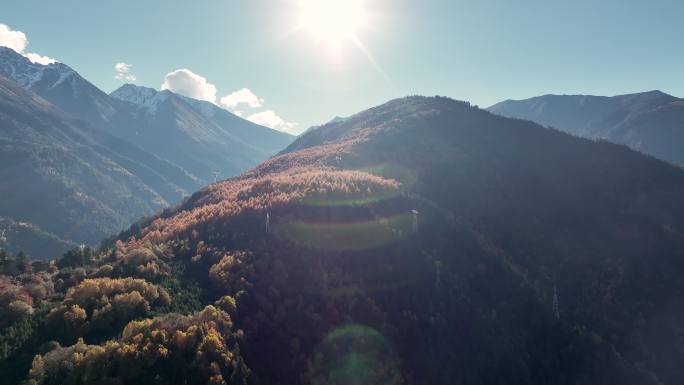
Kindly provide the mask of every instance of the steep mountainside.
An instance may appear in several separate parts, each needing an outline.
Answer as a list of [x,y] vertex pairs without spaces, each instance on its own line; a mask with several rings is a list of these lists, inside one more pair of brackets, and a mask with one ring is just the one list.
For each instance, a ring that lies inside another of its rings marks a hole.
[[[184,188],[197,182],[182,170],[132,145],[71,117],[35,94],[0,76],[0,172],[3,182],[0,188],[0,215],[22,222],[30,222],[68,242],[94,243],[126,226],[144,214],[151,214],[172,202],[176,202],[189,192]],[[62,248],[56,248],[52,256],[58,255]]]
[[23,87],[36,93],[73,116],[84,120],[96,127],[107,130],[112,135],[131,142],[156,156],[185,170],[200,182],[193,190],[213,179],[212,171],[218,169],[224,177],[234,176],[266,159],[289,144],[293,140],[293,136],[251,123],[213,105],[180,96],[167,91],[159,92],[148,88],[125,85],[110,95],[104,93],[65,64],[57,63],[46,66],[34,63],[9,48],[0,47],[0,74],[15,81]]
[[[292,136],[248,122],[212,104],[183,97],[167,91],[163,92],[128,85],[109,96],[90,83],[71,68],[61,63],[46,65],[36,64],[7,47],[0,47],[0,75],[4,91],[2,117],[8,124],[0,127],[3,164],[6,198],[0,205],[0,215],[14,222],[27,224],[34,232],[22,232],[21,242],[9,242],[2,247],[15,252],[18,246],[35,256],[46,256],[45,234],[62,242],[53,251],[53,256],[62,253],[67,245],[96,242],[136,220],[165,206],[174,204],[212,179],[214,170],[220,170],[222,177],[236,175],[279,151],[291,142]],[[17,91],[7,79],[11,79],[30,93]],[[57,186],[43,186],[49,181]],[[29,233],[36,235],[31,243]],[[128,179],[120,184],[117,178]],[[42,171],[30,170],[34,166]]]
[[85,79],[70,67],[62,63],[56,63],[45,65],[34,63],[7,47],[0,47],[0,75],[13,80],[23,87],[34,92],[71,115],[85,120],[93,125],[104,128],[111,124],[118,111],[118,103]]
[[547,95],[524,100],[508,100],[492,106],[488,110],[503,116],[531,120],[546,126],[551,126],[575,135],[591,138],[605,139],[616,143],[623,144],[640,151],[679,165],[684,164],[684,153],[680,150],[684,144],[684,100],[656,91],[610,97],[579,95]]
[[[83,383],[264,384],[679,384],[683,375],[684,286],[684,172],[678,168],[614,144],[581,139],[525,121],[505,118],[447,98],[410,97],[398,100],[322,126],[297,139],[287,150],[241,176],[203,188],[180,207],[131,228],[115,243],[96,254],[69,253],[42,277],[61,277],[49,316],[40,305],[22,326],[0,335],[6,346],[0,374],[11,382],[27,376],[32,384]],[[16,276],[14,308],[30,308],[24,294],[30,276]],[[78,274],[70,266],[84,267]]]
[[142,147],[166,159],[171,159],[200,178],[209,179],[213,170],[219,169],[224,176],[234,176],[266,159],[286,147],[293,140],[293,136],[260,126],[240,118],[210,103],[187,98],[168,91],[158,91],[148,88],[127,84],[118,89],[111,94],[112,98],[125,102],[132,112],[128,119],[117,124],[120,134],[133,140]]

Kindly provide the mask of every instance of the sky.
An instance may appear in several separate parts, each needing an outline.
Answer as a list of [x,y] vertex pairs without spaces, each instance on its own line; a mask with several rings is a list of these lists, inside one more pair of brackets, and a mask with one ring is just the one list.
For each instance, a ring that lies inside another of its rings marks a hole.
[[[0,15],[0,42],[15,39],[21,31],[26,40],[22,51],[38,60],[52,58],[69,65],[107,93],[128,82],[155,88],[164,88],[208,100],[254,121],[295,134],[339,116],[347,116],[398,97],[415,94],[448,96],[484,107],[506,99],[521,99],[549,93],[611,95],[658,89],[680,97],[684,96],[684,22],[684,0],[517,0],[114,0],[3,0]],[[352,16],[344,3],[356,2]]]

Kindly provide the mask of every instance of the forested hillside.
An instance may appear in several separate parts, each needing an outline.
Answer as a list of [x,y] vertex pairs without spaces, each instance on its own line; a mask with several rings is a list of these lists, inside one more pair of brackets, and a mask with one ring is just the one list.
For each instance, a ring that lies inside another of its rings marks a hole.
[[408,97],[326,124],[300,137],[286,151],[238,177],[205,187],[176,208],[137,224],[96,251],[75,249],[52,263],[32,263],[3,277],[0,375],[10,383],[49,384],[524,384],[679,384],[684,376],[683,363],[684,233],[684,171],[619,145],[576,138],[526,121],[505,118],[447,98]]
[[[150,214],[189,194],[182,185],[194,183],[193,178],[182,170],[134,146],[68,115],[34,93],[27,91],[8,79],[0,76],[0,171],[4,182],[0,186],[0,216],[11,218],[14,222],[28,222],[66,242],[95,244],[105,237],[120,230],[144,214]],[[24,242],[27,251],[38,256],[55,256],[64,251],[56,248],[55,254],[45,255],[45,251]],[[14,238],[12,230],[5,233]]]
[[[14,253],[22,250],[37,258],[53,258],[78,244],[96,245],[102,239],[117,233],[142,217],[158,213],[163,208],[175,205],[216,177],[225,178],[239,174],[280,151],[292,141],[293,136],[248,122],[213,104],[184,97],[167,91],[161,92],[128,84],[109,96],[63,63],[38,64],[10,48],[0,46],[0,174],[4,183],[0,187],[0,236],[0,247]],[[147,92],[150,100],[139,97]]]

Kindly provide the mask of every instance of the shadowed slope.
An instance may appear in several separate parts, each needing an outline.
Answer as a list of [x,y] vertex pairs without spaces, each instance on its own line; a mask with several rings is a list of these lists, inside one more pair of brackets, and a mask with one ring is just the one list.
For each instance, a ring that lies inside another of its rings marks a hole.
[[681,150],[684,140],[684,102],[680,99],[658,91],[608,97],[577,95],[547,95],[519,101],[509,100],[493,105],[488,110],[504,116],[531,120],[546,126],[551,126],[578,136],[604,139],[617,143],[623,144],[640,151],[679,165],[684,164],[684,157]]
[[[525,121],[504,118],[446,98],[411,97],[398,100],[322,126],[298,138],[286,151],[241,176],[201,189],[180,207],[121,234],[128,244],[149,249],[166,263],[184,263],[188,268],[186,278],[201,284],[205,304],[215,301],[227,311],[243,335],[239,349],[255,383],[270,384],[616,384],[676,384],[682,377],[683,343],[676,337],[684,320],[680,299],[684,296],[684,207],[680,198],[684,190],[684,171],[617,145],[581,139]],[[65,375],[73,379],[82,368],[78,365]],[[554,292],[558,297],[558,318],[554,312]],[[105,251],[103,261],[117,253]]]

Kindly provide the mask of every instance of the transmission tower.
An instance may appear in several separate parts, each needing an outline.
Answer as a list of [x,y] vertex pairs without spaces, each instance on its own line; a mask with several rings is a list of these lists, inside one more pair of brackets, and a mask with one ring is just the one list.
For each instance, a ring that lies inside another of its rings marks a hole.
[[441,282],[441,269],[442,265],[441,261],[437,260],[439,261],[435,261],[435,266],[436,272],[435,270],[436,275],[435,280],[436,278],[435,285],[438,286],[439,286]]
[[213,170],[212,173],[214,177],[214,183],[217,183],[219,175],[220,175],[220,170]]
[[413,232],[416,233],[418,232],[418,216],[419,212],[417,210],[413,209],[411,212],[413,216]]
[[553,312],[556,319],[559,320],[560,318],[559,298],[557,288],[554,284],[553,304]]
[[266,216],[265,229],[266,233],[269,233],[270,231],[270,213],[268,212],[267,211]]

